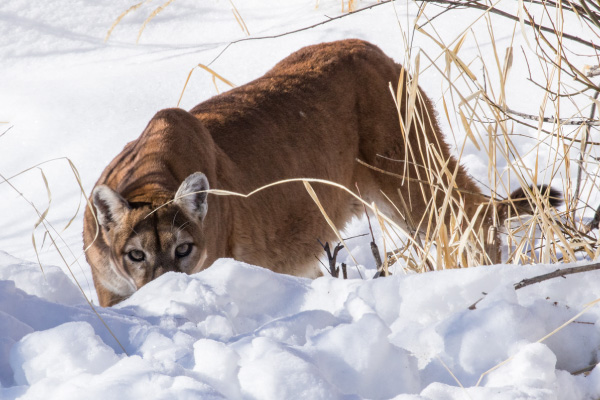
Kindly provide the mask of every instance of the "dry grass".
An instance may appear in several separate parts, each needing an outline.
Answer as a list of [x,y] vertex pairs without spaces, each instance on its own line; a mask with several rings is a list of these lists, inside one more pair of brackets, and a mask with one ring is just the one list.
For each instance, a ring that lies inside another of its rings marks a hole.
[[[581,218],[582,204],[589,204],[589,197],[598,187],[596,172],[588,173],[582,168],[582,178],[576,181],[571,173],[572,153],[577,151],[576,145],[587,141],[587,149],[582,145],[579,163],[598,163],[592,158],[587,131],[592,124],[569,125],[568,121],[588,120],[582,113],[590,107],[579,108],[574,115],[561,116],[562,104],[593,104],[596,100],[582,90],[591,84],[566,56],[574,53],[558,28],[553,39],[550,34],[534,31],[527,55],[527,62],[536,61],[543,68],[545,81],[536,84],[546,90],[539,111],[540,116],[553,116],[544,120],[534,115],[535,124],[510,110],[507,98],[507,83],[512,75],[528,71],[513,71],[514,50],[512,46],[516,35],[521,35],[522,24],[515,23],[510,46],[499,46],[494,35],[494,22],[489,12],[482,12],[478,19],[449,41],[437,33],[434,22],[421,12],[415,22],[414,29],[438,45],[440,52],[433,55],[419,51],[412,61],[404,62],[411,75],[407,88],[400,85],[398,92],[393,94],[397,102],[405,101],[406,114],[399,113],[400,125],[406,133],[412,124],[422,125],[426,118],[416,114],[414,105],[418,98],[417,83],[425,71],[434,70],[445,79],[445,92],[441,100],[446,121],[453,130],[460,126],[464,140],[456,142],[457,135],[453,134],[459,158],[466,146],[471,146],[482,152],[488,161],[489,203],[480,207],[475,217],[466,215],[463,200],[452,183],[456,172],[449,170],[433,144],[420,140],[414,149],[407,140],[405,165],[416,160],[415,153],[424,154],[426,174],[414,178],[423,184],[423,198],[432,198],[431,192],[447,193],[441,205],[431,202],[428,211],[420,221],[409,220],[409,207],[405,204],[393,204],[406,218],[405,222],[415,234],[408,240],[395,233],[393,228],[382,227],[384,245],[397,249],[387,254],[391,263],[398,263],[400,268],[420,272],[435,269],[466,267],[494,262],[483,250],[490,239],[487,232],[482,231],[478,217],[488,209],[495,210],[504,200],[505,195],[515,189],[509,184],[516,181],[522,188],[549,182],[556,186],[562,181],[566,210],[560,212],[548,206],[548,201],[536,187],[527,192],[528,200],[536,211],[533,216],[510,215],[505,225],[495,217],[495,223],[508,247],[503,262],[515,264],[569,262],[584,258],[596,259],[600,251],[596,238],[584,233]],[[534,131],[532,148],[525,153],[513,140],[524,131]],[[466,43],[479,48],[479,57],[464,60],[461,51]],[[476,37],[471,29],[473,23],[486,24],[489,38]],[[557,9],[553,16],[554,26],[561,27],[565,10]],[[493,56],[486,56],[479,47],[480,42],[491,43]],[[472,67],[479,63],[484,74],[476,74]],[[521,4],[521,13],[533,19],[530,12]],[[541,5],[536,12],[548,15],[549,10]],[[574,76],[581,81],[578,87],[569,78]],[[586,193],[587,199],[579,199],[579,192]],[[574,192],[576,186],[586,189]],[[411,32],[404,32],[404,38],[409,37]],[[407,54],[415,51],[408,47]]]
[[[341,0],[341,12],[344,13],[349,13],[357,11],[357,4],[356,0]],[[316,0],[315,5],[315,9],[319,9],[320,0]],[[381,2],[378,0],[377,3]]]
[[233,89],[236,85],[216,72],[214,70],[203,64],[198,64],[197,66],[191,69],[187,77],[183,87],[179,98],[177,104],[178,108],[180,104],[188,84],[193,72],[196,68],[200,68],[208,72],[211,76],[212,81],[218,94],[220,92],[217,83],[217,79],[226,84]]
[[[95,314],[105,327],[109,333],[115,340],[124,353],[127,354],[125,349],[107,324],[97,311],[91,300],[88,297],[82,285],[77,279],[72,269],[76,266],[82,270],[83,268],[79,261],[83,258],[84,253],[80,252],[77,256],[63,238],[62,233],[66,231],[79,214],[81,202],[72,216],[62,229],[57,229],[51,221],[47,218],[51,208],[52,198],[52,192],[45,174],[42,168],[47,164],[61,162],[66,162],[72,174],[81,195],[80,200],[83,199],[87,207],[93,207],[92,206],[83,188],[83,184],[78,170],[69,158],[64,157],[43,162],[26,169],[10,177],[6,177],[0,173],[0,184],[6,184],[26,202],[33,210],[38,218],[34,225],[31,236],[32,244],[42,273],[44,273],[42,265],[39,257],[40,246],[36,240],[36,236],[38,228],[42,229],[43,242],[48,241],[57,253],[86,301]],[[44,210],[40,210],[33,202],[24,196],[21,192],[13,183],[16,178],[33,172],[37,169],[41,174],[42,180],[47,193],[47,206]],[[69,255],[68,255],[61,249],[60,245],[64,246]],[[90,281],[87,282],[88,290],[91,290]],[[67,261],[68,257],[74,260],[71,262]]]
[[131,12],[135,11],[150,0],[145,0],[141,2],[134,5],[130,7],[119,15],[115,21],[108,30],[104,40],[106,43],[110,37],[112,33],[116,26],[120,23],[123,18]]
[[156,8],[144,22],[142,26],[139,31],[136,41],[136,43],[139,43],[139,41],[144,30],[149,22],[166,8],[175,0],[168,0],[168,1]]
[[348,0],[347,2],[343,0],[342,0],[341,9],[342,12],[352,12],[356,10],[356,1],[354,0]]
[[243,18],[235,5],[232,0],[230,0],[230,3],[232,7],[232,12],[237,22],[244,33],[248,36],[250,36],[250,33],[246,24]]
[[[555,329],[543,337],[536,341],[536,343],[541,343],[547,339],[554,335],[567,326],[575,321],[589,310],[600,302],[600,298],[586,304],[584,308],[578,313]],[[513,360],[515,356],[512,356],[499,363],[493,367],[486,371],[481,374],[475,386],[479,386],[484,378],[490,373],[494,371]]]
[[[114,30],[128,14],[132,13],[151,1],[152,0],[145,0],[135,4],[124,11],[117,17],[107,32],[104,41],[108,41]],[[136,44],[139,43],[141,37],[148,24],[159,14],[172,4],[176,0],[167,0],[167,1],[154,9],[144,21],[138,32],[136,40]],[[249,30],[242,16],[232,0],[229,0],[232,8],[232,14],[243,32],[248,36],[250,36]]]

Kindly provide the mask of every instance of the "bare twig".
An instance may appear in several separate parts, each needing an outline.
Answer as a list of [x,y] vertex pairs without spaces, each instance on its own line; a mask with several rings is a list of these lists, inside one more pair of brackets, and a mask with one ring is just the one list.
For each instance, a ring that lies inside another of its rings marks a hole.
[[[562,269],[558,269],[553,272],[531,278],[525,279],[514,285],[515,291],[525,287],[551,279],[559,277],[564,277],[566,275],[585,272],[597,270],[600,270],[600,263],[596,263],[578,267],[574,267]],[[483,299],[488,293],[482,292],[484,296],[476,301],[467,308],[470,310],[475,310],[478,303],[483,300]]]
[[353,236],[346,238],[344,238],[344,241],[346,241],[357,238],[362,237],[369,235],[368,233],[363,233],[365,234],[361,234]]
[[[543,129],[541,129],[540,132],[550,136],[556,137],[567,141],[581,144],[582,140],[573,138],[568,136],[565,136],[561,134],[553,133]],[[515,119],[509,116],[509,120],[514,121],[524,126],[529,128],[536,129],[536,127],[532,125],[523,122]],[[537,139],[529,135],[522,134],[516,133],[507,133],[503,135],[510,136],[516,136],[523,137],[531,139]],[[596,146],[600,145],[600,142],[587,141],[587,144]],[[552,145],[541,141],[538,143],[548,146],[552,147]]]
[[[432,3],[442,4],[451,6],[477,9],[495,14],[514,21],[519,21],[519,17],[504,11],[495,8],[479,2],[466,0],[424,0],[425,2]],[[561,31],[561,36],[564,38],[584,45],[590,47],[595,50],[600,50],[600,46],[576,36]],[[543,26],[532,21],[526,21],[526,23],[537,30],[552,33],[556,33],[555,29]]]
[[10,126],[10,127],[5,130],[5,131],[0,134],[0,137],[4,136],[7,133],[14,127],[12,126]]
[[584,226],[584,230],[583,233],[588,233],[591,231],[600,227],[600,207],[599,205],[595,212],[593,220],[589,223]]
[[596,66],[589,67],[586,72],[586,76],[589,77],[593,77],[599,75],[600,75],[600,66],[596,65]]
[[[559,137],[562,140],[567,140],[571,142],[581,143],[585,141],[582,140],[554,133],[525,122],[516,118],[511,113],[524,119],[539,121],[541,118],[531,115],[517,112],[510,109],[506,109],[493,102],[491,99],[486,99],[487,103],[497,109],[505,115],[507,119],[529,128],[539,131],[549,136]],[[544,118],[544,122],[554,122],[558,121],[561,125],[586,125],[587,127],[592,126],[600,126],[600,122],[594,120],[589,118],[587,119],[581,119],[577,121],[573,121],[573,118],[567,119],[556,119],[552,118]],[[588,145],[600,145],[600,142],[596,142],[585,140]],[[513,136],[521,136],[526,137],[525,135],[512,133],[506,133],[506,135]],[[542,88],[544,90],[548,92],[548,89]],[[537,85],[533,80],[532,82]]]
[[[385,276],[389,275],[387,270],[383,271],[383,274],[381,273],[383,265],[379,252],[377,244],[376,244],[369,216],[367,212],[366,206],[363,204],[365,215],[366,215],[372,239],[370,245],[373,256],[376,264],[377,272],[374,277],[375,278],[380,277],[381,275]],[[360,190],[357,183],[355,183],[356,188],[359,196],[362,200],[362,196]]]
[[[543,7],[550,6],[554,8],[559,8],[573,12],[574,12],[584,18],[593,23],[593,20],[586,14],[588,14],[583,7],[580,6],[569,1],[565,2],[566,1],[561,1],[558,3],[554,1],[548,0],[536,1],[538,0],[530,0],[529,3],[538,5]],[[581,0],[584,2],[586,0]]]
[[[586,124],[582,140],[581,147],[579,154],[578,162],[577,177],[575,191],[573,198],[573,205],[576,206],[579,200],[584,158],[588,142],[590,128],[590,124]],[[591,107],[589,120],[591,121],[594,117],[596,108],[596,101],[593,101]],[[597,100],[600,92],[596,91],[594,95],[594,100]],[[572,216],[573,221],[575,221],[575,207],[573,207]]]
[[323,268],[327,269],[327,267],[320,259],[315,253],[314,256],[317,260],[323,267]]
[[482,301],[487,294],[486,292],[482,292],[482,294],[485,296],[479,299],[470,306],[467,308],[470,310],[475,310],[478,303]]
[[[369,216],[367,212],[366,206],[363,204],[364,211],[367,218],[368,223],[371,236],[372,240],[373,243],[375,240]],[[360,190],[357,183],[355,181],[355,186],[357,190],[359,196],[362,200],[362,194],[361,196]]]
[[598,364],[594,364],[576,371],[571,373],[573,375],[587,374],[588,373],[592,371]]
[[230,42],[219,52],[215,58],[206,65],[209,66],[224,54],[223,53],[231,46],[237,43],[253,40],[271,39],[283,37],[289,35],[311,29],[337,20],[379,6],[392,2],[394,0],[386,0],[378,3],[374,4],[334,17],[327,17],[328,19],[315,24],[294,30],[278,34],[258,37],[249,37],[240,39]]
[[[253,40],[272,39],[281,37],[308,30],[376,7],[392,2],[394,0],[383,0],[383,1],[334,17],[326,17],[327,19],[315,24],[279,34],[256,37],[248,37],[239,39],[228,43],[206,66],[209,66],[222,56],[228,48],[237,43]],[[461,7],[478,9],[498,15],[515,21],[519,21],[518,16],[500,10],[475,1],[431,0],[426,0],[422,2],[442,4],[447,5],[453,8]],[[568,39],[587,46],[595,50],[600,50],[600,46],[591,42],[570,34],[563,32],[560,34],[564,39]],[[527,23],[538,30],[555,33],[554,29],[543,26],[532,21]]]
[[516,291],[527,286],[547,280],[559,277],[563,277],[566,275],[585,272],[597,270],[600,270],[600,263],[596,263],[583,266],[567,268],[563,269],[559,269],[553,272],[535,277],[533,278],[525,279],[518,283],[514,285]]
[[339,267],[336,266],[336,262],[337,256],[339,251],[345,247],[340,243],[337,244],[334,249],[332,255],[330,247],[328,241],[324,244],[319,240],[318,240],[321,245],[326,253],[328,258],[329,266],[329,271],[332,276],[336,278],[339,277]]
[[[592,113],[590,114],[590,118],[586,119],[582,118],[565,118],[545,117],[541,117],[523,113],[507,108],[503,111],[507,113],[516,115],[522,118],[531,120],[540,121],[547,123],[558,123],[561,125],[573,125],[600,126],[600,122],[593,119],[593,115],[595,107],[595,102],[592,105]],[[597,98],[597,95],[594,97]]]
[[[380,254],[379,253],[378,247],[374,241],[373,240],[370,244],[371,250],[376,263],[377,269],[380,270],[383,265]],[[385,271],[384,274],[385,276]]]

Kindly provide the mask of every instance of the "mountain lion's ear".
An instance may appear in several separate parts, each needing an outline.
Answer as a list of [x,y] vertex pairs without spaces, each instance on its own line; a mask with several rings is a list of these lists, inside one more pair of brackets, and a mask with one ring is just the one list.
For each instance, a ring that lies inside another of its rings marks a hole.
[[207,199],[208,193],[205,191],[209,190],[209,184],[205,175],[200,172],[196,172],[187,177],[180,186],[175,196],[174,201],[176,203],[190,215],[195,216],[202,220],[205,216],[207,212]]
[[92,191],[92,199],[97,211],[97,217],[100,225],[107,231],[120,223],[130,208],[128,202],[118,193],[105,185],[99,185]]

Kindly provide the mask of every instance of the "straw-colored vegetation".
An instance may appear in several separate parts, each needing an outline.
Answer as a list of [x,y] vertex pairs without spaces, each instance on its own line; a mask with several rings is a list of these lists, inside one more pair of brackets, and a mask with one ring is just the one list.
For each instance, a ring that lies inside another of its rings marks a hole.
[[[572,47],[591,44],[570,41],[564,37],[577,37],[573,32],[564,32],[566,18],[584,20],[588,31],[597,35],[598,29],[593,23],[596,13],[578,14],[557,4],[538,5],[529,10],[522,3],[515,19],[511,46],[498,46],[494,33],[495,25],[510,23],[510,19],[497,19],[495,9],[482,10],[479,19],[472,23],[486,24],[489,38],[475,37],[470,24],[452,40],[445,40],[436,32],[434,20],[428,20],[424,11],[431,3],[422,3],[422,9],[411,30],[405,33],[406,59],[403,64],[410,70],[409,84],[392,94],[398,102],[403,101],[409,104],[405,115],[399,115],[399,122],[406,132],[411,124],[421,124],[427,119],[414,113],[414,104],[420,94],[416,89],[420,77],[435,71],[445,78],[444,93],[439,102],[443,107],[443,117],[451,128],[463,130],[464,135],[454,135],[458,158],[462,156],[465,147],[470,145],[481,151],[488,160],[488,182],[481,182],[489,191],[489,204],[480,206],[480,213],[470,220],[465,213],[460,191],[452,184],[456,171],[449,170],[433,144],[419,141],[419,148],[406,151],[407,157],[416,152],[426,153],[429,163],[424,169],[427,173],[417,178],[426,180],[424,197],[433,198],[430,191],[446,193],[445,201],[441,205],[431,202],[429,212],[415,222],[406,203],[391,205],[406,217],[404,221],[413,233],[412,237],[406,237],[392,224],[383,224],[382,248],[395,249],[386,253],[385,266],[399,262],[402,267],[420,272],[433,269],[454,268],[500,262],[521,264],[533,263],[570,262],[580,258],[596,259],[600,251],[596,238],[589,235],[590,226],[585,226],[581,218],[586,210],[593,213],[598,204],[590,204],[590,196],[597,188],[595,167],[596,163],[590,143],[590,130],[598,126],[594,114],[597,90],[584,71],[578,70],[568,57],[578,52]],[[514,112],[507,99],[507,82],[513,76],[530,72],[512,69],[515,49],[511,47],[516,35],[529,35],[529,48],[523,51],[527,63],[538,62],[545,76],[530,78],[532,87],[538,86],[544,93],[537,116]],[[479,215],[514,202],[505,196],[517,188],[509,184],[515,181],[526,190],[528,200],[536,211],[532,216],[517,215],[509,206],[509,218],[504,224],[495,217],[496,229],[507,249],[502,260],[490,259],[482,249],[495,240],[495,232],[482,232]],[[564,193],[565,210],[559,212],[549,205],[548,193],[541,193],[536,185],[551,183]],[[423,35],[439,45],[439,53],[415,52],[409,44],[415,35]],[[472,59],[463,59],[461,51],[466,42],[477,47],[488,41],[493,49],[493,57],[479,52],[479,56]],[[534,14],[543,16],[549,29],[530,30],[525,24],[535,21]],[[514,141],[517,136],[531,134],[532,146],[526,153]],[[573,114],[565,115],[563,104],[575,105]],[[577,177],[571,174],[574,161],[579,165]],[[573,161],[573,155],[578,153],[578,159]]]
[[[69,247],[62,234],[68,229],[79,213],[82,202],[88,206],[91,206],[85,193],[79,172],[74,164],[69,158],[64,157],[58,159],[50,160],[40,163],[9,177],[6,177],[0,173],[0,184],[6,184],[26,202],[27,202],[39,219],[35,223],[31,236],[32,244],[37,257],[40,268],[43,272],[42,264],[39,258],[39,251],[44,244],[48,241],[50,247],[54,249],[60,257],[64,266],[67,270],[88,304],[110,334],[117,342],[126,355],[127,352],[98,312],[82,286],[84,283],[78,281],[73,270],[76,267],[82,270],[82,264],[78,261],[84,257],[80,253],[79,249],[75,250]],[[52,200],[52,192],[42,168],[49,163],[66,163],[74,179],[74,183],[78,188],[81,194],[79,205],[65,226],[59,229],[47,218],[50,211]],[[29,201],[12,182],[20,176],[35,171],[39,171],[47,193],[47,207],[41,211],[30,199]],[[36,234],[38,234],[38,227],[42,232],[42,243],[36,242]],[[90,282],[86,279],[85,283],[89,291],[91,287]],[[71,263],[66,259],[72,259]]]
[[[466,146],[473,146],[484,153],[488,161],[488,182],[481,182],[490,191],[489,204],[480,207],[481,213],[512,201],[504,196],[516,188],[509,183],[516,181],[524,188],[534,185],[526,194],[536,211],[533,216],[516,215],[514,210],[504,226],[495,218],[496,227],[509,247],[502,261],[507,263],[570,262],[582,258],[596,259],[600,251],[596,238],[589,235],[590,226],[585,226],[580,218],[586,210],[593,211],[598,204],[589,204],[591,194],[597,189],[596,165],[589,133],[598,126],[594,113],[598,88],[588,77],[582,65],[581,70],[568,58],[577,53],[574,42],[567,39],[565,19],[574,17],[588,25],[582,29],[597,34],[596,13],[580,14],[559,4],[545,3],[528,9],[520,2],[520,9],[514,25],[512,43],[517,35],[529,35],[529,48],[522,51],[528,63],[539,63],[545,76],[530,77],[532,87],[538,86],[545,93],[537,115],[533,116],[512,110],[507,100],[506,85],[512,75],[529,73],[512,69],[515,49],[511,46],[498,46],[494,34],[495,24],[511,22],[495,18],[492,10],[482,10],[478,23],[486,23],[489,38],[476,37],[468,26],[452,40],[442,39],[435,29],[435,22],[421,12],[404,38],[407,49],[404,65],[412,72],[407,86],[393,94],[397,102],[407,102],[406,115],[399,115],[400,124],[407,133],[410,124],[420,124],[426,119],[414,113],[415,108],[410,106],[420,94],[416,89],[418,81],[422,76],[435,70],[445,78],[444,93],[439,103],[443,106],[443,117],[453,130],[460,128],[464,133],[462,141],[455,142],[459,158]],[[408,149],[405,165],[411,162],[410,155],[422,151],[431,162],[423,168],[427,173],[417,178],[425,181],[424,197],[432,190],[447,194],[443,204],[430,203],[429,212],[416,222],[405,204],[393,204],[406,218],[406,223],[415,234],[410,238],[403,237],[392,224],[382,226],[384,247],[395,250],[387,252],[387,261],[418,272],[433,269],[464,267],[499,261],[487,259],[482,249],[495,235],[482,231],[476,218],[469,220],[465,213],[459,191],[453,184],[454,171],[448,169],[432,144],[419,141],[419,149]],[[549,183],[555,186],[563,182],[565,210],[560,212],[549,206],[547,197],[535,185]],[[433,54],[420,51],[413,55],[409,35],[423,35],[437,43],[441,52]],[[479,56],[472,59],[462,59],[461,50],[466,42],[478,46],[486,41],[492,44],[493,56],[486,56],[480,49]],[[525,153],[514,143],[516,136],[530,133],[535,144]],[[552,27],[551,31],[532,30],[524,26],[541,14],[545,25]],[[571,174],[573,162],[579,165],[577,177]],[[562,109],[576,109],[574,114],[564,115]],[[596,50],[593,45],[585,44],[589,53]],[[432,4],[423,2],[422,11]]]
[[[152,0],[144,0],[135,4],[124,11],[119,15],[108,30],[104,40],[108,41],[114,30],[128,14],[134,12]],[[138,32],[136,43],[139,43],[142,34],[149,23],[159,14],[172,4],[176,0],[168,0],[152,10],[149,16],[144,21]],[[242,16],[232,0],[229,0],[233,16],[243,32],[248,36],[250,36],[250,32]]]

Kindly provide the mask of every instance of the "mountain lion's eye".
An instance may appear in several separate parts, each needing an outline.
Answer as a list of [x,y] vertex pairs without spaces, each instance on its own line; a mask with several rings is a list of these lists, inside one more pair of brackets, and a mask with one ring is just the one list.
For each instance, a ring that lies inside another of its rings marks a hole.
[[178,246],[175,250],[175,253],[176,257],[181,258],[188,256],[191,252],[194,246],[190,243],[185,243],[187,244],[182,244]]
[[145,254],[143,251],[139,250],[132,250],[128,252],[127,255],[130,260],[134,262],[141,262],[145,260]]

